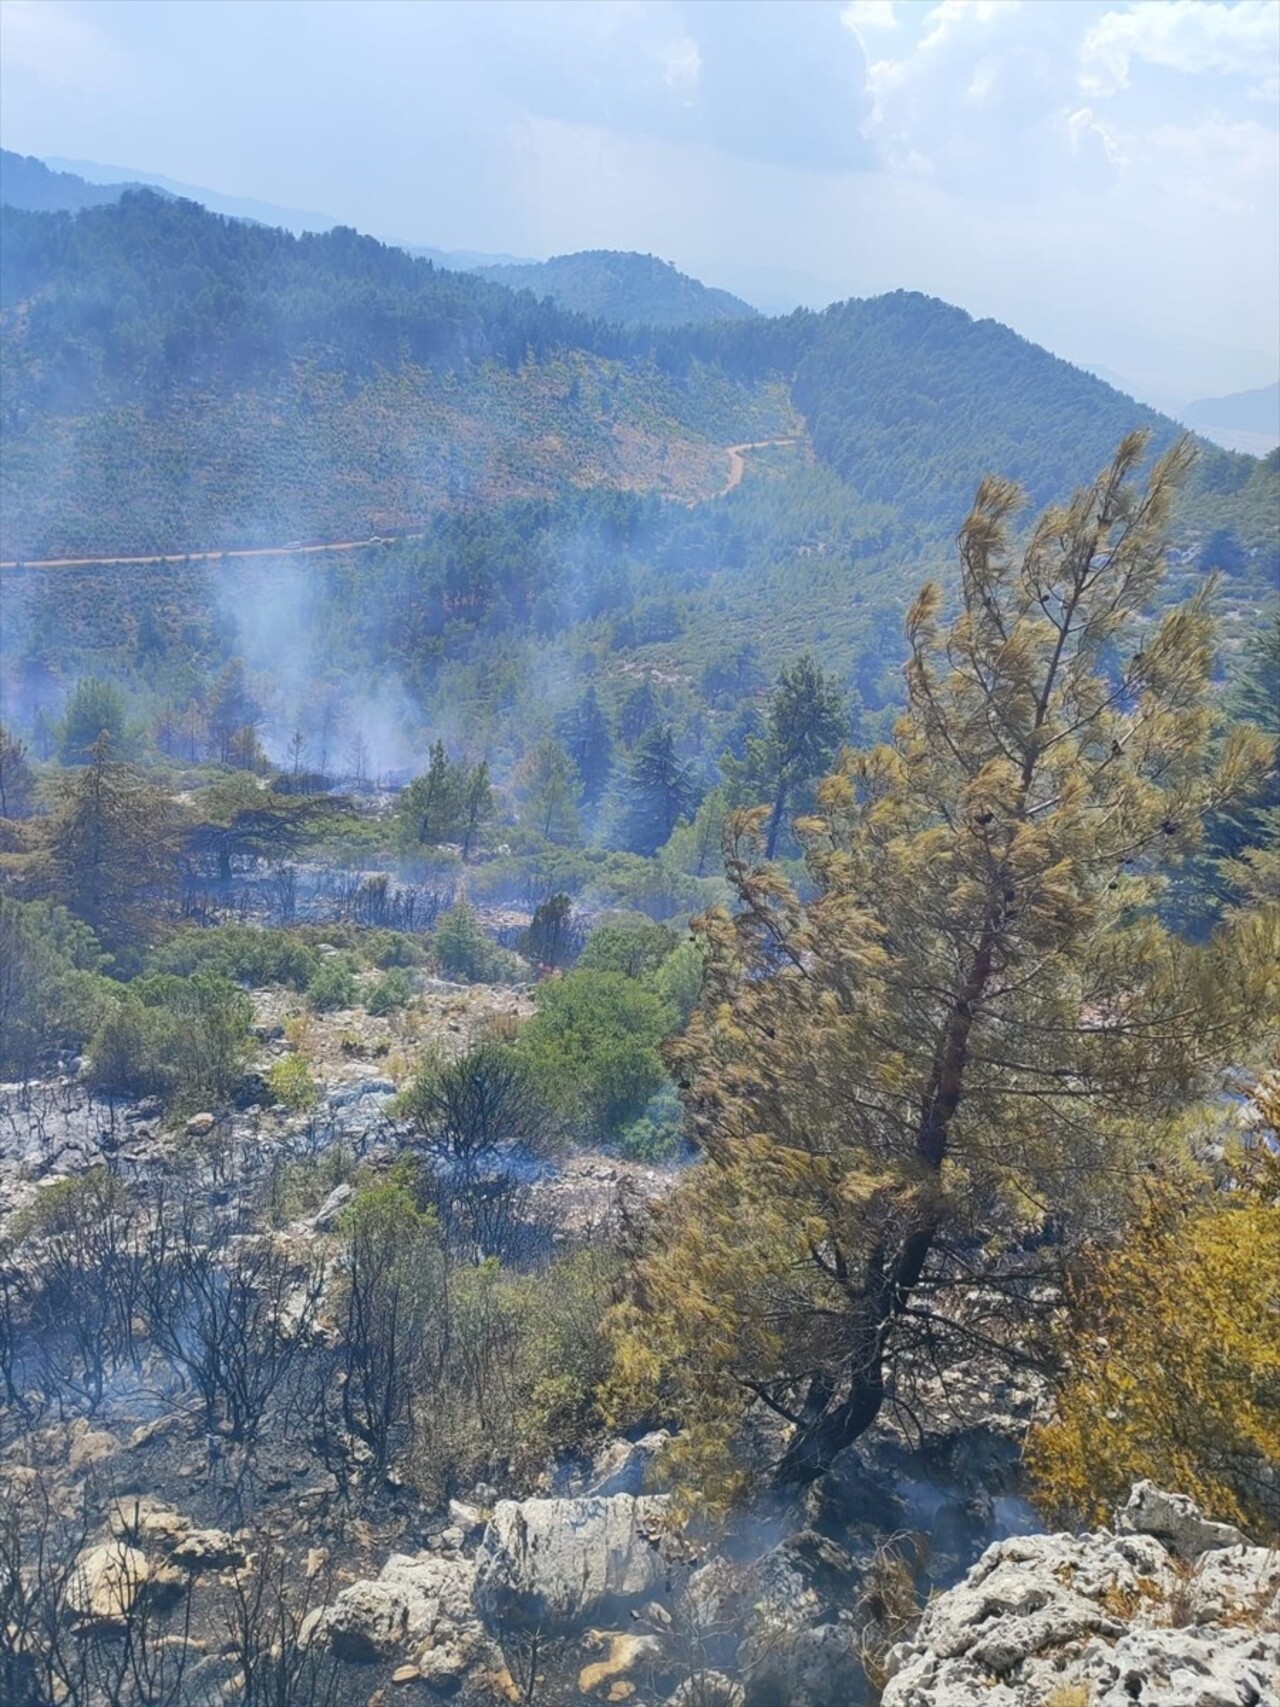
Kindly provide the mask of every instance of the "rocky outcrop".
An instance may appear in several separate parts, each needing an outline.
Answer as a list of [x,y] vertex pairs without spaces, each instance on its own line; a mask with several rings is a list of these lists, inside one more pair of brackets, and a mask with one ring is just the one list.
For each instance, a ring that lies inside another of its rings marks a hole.
[[1039,1707],[1053,1699],[1100,1707],[1271,1707],[1280,1700],[1280,1555],[1245,1543],[1231,1527],[1212,1523],[1188,1500],[1140,1483],[1117,1518],[1117,1532],[1021,1536],[991,1546],[962,1582],[929,1605],[913,1639],[892,1649],[882,1707]]
[[147,1558],[139,1550],[119,1541],[111,1541],[85,1550],[78,1557],[68,1584],[67,1599],[71,1610],[83,1618],[115,1623],[126,1618],[146,1586],[150,1572]]
[[497,1502],[477,1558],[475,1603],[489,1628],[545,1626],[567,1630],[588,1622],[603,1622],[663,1587],[667,1572],[668,1501],[661,1496],[618,1496]]
[[360,1580],[343,1590],[332,1604],[312,1615],[305,1634],[329,1646],[337,1657],[354,1662],[370,1662],[412,1653],[419,1675],[439,1686],[458,1681],[486,1647],[484,1635],[472,1606],[475,1566],[467,1560],[392,1554],[376,1579]]

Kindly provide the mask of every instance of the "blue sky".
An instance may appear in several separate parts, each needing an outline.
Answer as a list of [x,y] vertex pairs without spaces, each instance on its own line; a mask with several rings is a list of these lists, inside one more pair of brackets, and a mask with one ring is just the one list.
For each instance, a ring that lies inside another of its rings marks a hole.
[[29,153],[105,161],[329,215],[380,235],[439,246],[542,256],[590,246],[649,250],[770,306],[904,287],[924,290],[1001,320],[1074,360],[1123,375],[1158,403],[1270,382],[1280,368],[1280,4],[1275,0],[516,0],[4,0],[0,5],[0,129],[5,146]]

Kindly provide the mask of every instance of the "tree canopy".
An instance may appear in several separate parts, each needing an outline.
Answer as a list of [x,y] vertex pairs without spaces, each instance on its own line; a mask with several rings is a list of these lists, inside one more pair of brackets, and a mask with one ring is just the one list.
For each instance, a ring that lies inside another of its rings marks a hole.
[[[1145,437],[1131,434],[1095,482],[1041,517],[1020,550],[1010,536],[1021,493],[1010,481],[985,479],[959,536],[962,608],[944,625],[939,590],[927,585],[908,614],[908,707],[887,744],[845,754],[818,794],[818,814],[798,824],[814,895],[807,901],[758,853],[768,807],[737,816],[727,867],[738,906],[706,915],[700,926],[708,957],[702,1002],[671,1054],[703,1160],[661,1213],[632,1298],[618,1316],[618,1402],[663,1402],[689,1425],[688,1450],[725,1453],[747,1402],[758,1399],[787,1422],[781,1479],[809,1481],[874,1421],[909,1352],[1001,1343],[1001,1321],[1032,1303],[1016,1252],[1055,1229],[1062,1243],[1105,1220],[1112,1184],[1140,1165],[1157,1129],[1248,1036],[1276,992],[1280,923],[1275,913],[1236,913],[1205,946],[1191,946],[1162,924],[1155,908],[1168,866],[1196,846],[1203,815],[1253,788],[1271,760],[1271,743],[1243,725],[1210,754],[1212,629],[1204,590],[1152,627],[1143,620],[1162,575],[1165,526],[1191,451],[1179,443],[1141,477]],[[986,1302],[957,1308],[966,1290]]]

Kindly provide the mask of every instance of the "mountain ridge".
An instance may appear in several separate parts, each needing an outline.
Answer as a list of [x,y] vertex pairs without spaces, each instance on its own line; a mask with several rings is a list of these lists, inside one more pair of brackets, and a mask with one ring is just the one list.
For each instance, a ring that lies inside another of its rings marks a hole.
[[654,255],[632,251],[588,250],[557,256],[541,263],[479,267],[472,269],[488,281],[549,297],[560,306],[617,324],[672,327],[760,317],[758,310],[730,292],[707,286]]

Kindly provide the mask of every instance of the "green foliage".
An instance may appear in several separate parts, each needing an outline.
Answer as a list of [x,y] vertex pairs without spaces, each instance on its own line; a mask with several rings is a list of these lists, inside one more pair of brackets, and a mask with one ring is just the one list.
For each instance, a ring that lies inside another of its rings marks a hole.
[[508,1044],[482,1041],[453,1061],[429,1055],[395,1103],[396,1115],[413,1123],[421,1143],[440,1158],[472,1167],[510,1148],[530,1143],[540,1135],[544,1123],[525,1058]]
[[493,941],[484,930],[474,910],[466,902],[460,902],[442,915],[430,937],[431,951],[444,977],[463,982],[513,982],[520,977],[521,967],[516,957]]
[[[770,808],[765,840],[765,858],[774,859],[788,810],[795,813],[811,802],[812,785],[831,769],[842,741],[849,735],[849,720],[842,693],[807,653],[782,672],[768,705],[765,731],[760,737],[747,739],[744,759],[733,767],[726,765],[745,803],[767,802]],[[801,798],[804,790],[811,791],[808,803]]]
[[353,1007],[357,1000],[357,989],[353,967],[347,956],[336,954],[320,960],[318,968],[307,985],[307,993],[310,1003],[317,1011],[324,1012]]
[[632,1160],[650,1163],[668,1160],[679,1154],[684,1142],[683,1129],[684,1123],[683,1110],[675,1086],[668,1084],[649,1100],[642,1115],[621,1130],[617,1143],[618,1153]]
[[293,932],[248,926],[224,925],[213,928],[179,931],[151,953],[148,965],[157,971],[187,974],[200,970],[212,971],[231,981],[252,987],[280,985],[300,991],[307,990],[322,968],[321,958],[307,942]]
[[641,914],[601,922],[591,934],[578,962],[582,971],[615,972],[636,979],[646,978],[657,970],[675,948],[677,939],[669,927],[656,923]]
[[700,793],[691,765],[679,755],[675,732],[670,723],[654,724],[638,740],[619,782],[619,822],[614,834],[615,844],[643,855],[652,855],[670,836],[682,818],[694,813]]
[[85,764],[95,744],[105,734],[116,754],[125,750],[125,704],[119,688],[112,682],[91,678],[78,681],[68,702],[61,725],[60,756],[65,764]]
[[173,810],[170,802],[131,768],[115,761],[107,735],[97,738],[87,765],[59,779],[59,803],[46,828],[40,875],[42,891],[87,923],[107,950],[126,966],[137,962],[142,946],[156,935],[157,916],[176,878],[173,853]]
[[575,969],[538,987],[536,1015],[522,1027],[516,1045],[544,1102],[582,1140],[607,1142],[640,1116],[666,1077],[659,1046],[673,1028],[675,1016],[653,993],[622,973]]
[[265,1075],[273,1100],[295,1112],[305,1112],[316,1104],[319,1092],[305,1057],[299,1054],[289,1054],[272,1063]]
[[371,1015],[382,1016],[406,1007],[413,1000],[414,988],[408,972],[403,967],[392,967],[386,974],[365,996],[365,1008]]
[[397,801],[397,818],[401,844],[407,847],[434,847],[444,843],[459,843],[463,859],[468,858],[495,809],[488,768],[484,760],[475,766],[450,760],[441,741],[433,744],[428,771],[410,784]]
[[908,615],[908,708],[887,745],[845,754],[818,792],[819,817],[800,827],[807,855],[806,896],[760,856],[767,807],[738,817],[727,870],[739,905],[700,922],[708,959],[703,995],[685,1036],[668,1047],[704,1159],[665,1206],[632,1303],[619,1313],[619,1395],[667,1404],[685,1424],[690,1464],[733,1489],[732,1448],[745,1406],[761,1396],[793,1425],[776,1473],[785,1482],[811,1481],[876,1420],[895,1366],[924,1324],[933,1358],[992,1349],[985,1319],[949,1310],[958,1288],[972,1301],[1025,1230],[1053,1221],[1059,1258],[1120,1204],[1118,1181],[1141,1173],[1154,1125],[1201,1094],[1216,1068],[1247,1043],[1276,1001],[1280,916],[1240,913],[1203,948],[1168,932],[1155,912],[1167,867],[1193,849],[1205,814],[1252,789],[1270,761],[1269,743],[1242,726],[1212,751],[1212,629],[1203,592],[1155,625],[1143,620],[1163,573],[1163,535],[1187,452],[1176,448],[1140,483],[1141,435],[1126,439],[1095,483],[1041,518],[1022,549],[1013,548],[1007,523],[1022,495],[1008,481],[985,479],[959,536],[964,604],[944,626],[939,589],[927,585]]
[[36,808],[36,783],[26,746],[0,723],[0,818],[20,819],[28,817]]
[[217,974],[198,972],[187,978],[158,973],[135,979],[101,1023],[90,1044],[89,1084],[103,1093],[134,1096],[157,1095],[183,1112],[224,1102],[240,1081],[248,1054],[252,1006],[247,996]]
[[724,290],[709,288],[656,257],[628,252],[593,250],[556,257],[541,263],[492,265],[478,270],[480,276],[513,290],[529,290],[539,297],[548,297],[562,307],[617,325],[683,326],[691,324],[758,318],[757,310]]
[[96,973],[104,960],[92,931],[62,908],[38,902],[22,902],[0,894],[0,1077],[21,1079],[30,1076],[43,1056],[58,1049],[77,1049],[97,1026],[113,987]]

